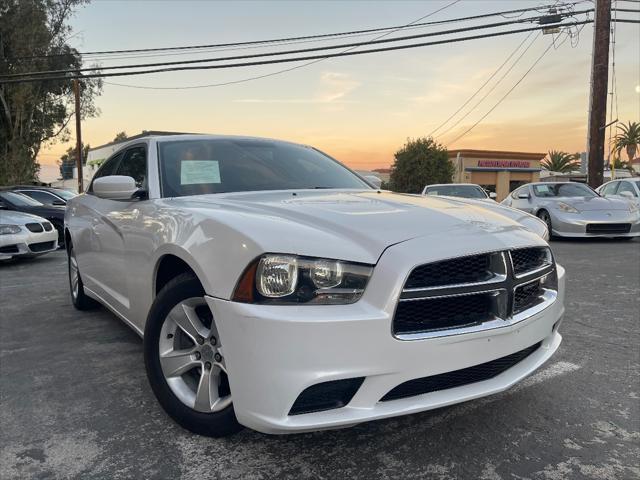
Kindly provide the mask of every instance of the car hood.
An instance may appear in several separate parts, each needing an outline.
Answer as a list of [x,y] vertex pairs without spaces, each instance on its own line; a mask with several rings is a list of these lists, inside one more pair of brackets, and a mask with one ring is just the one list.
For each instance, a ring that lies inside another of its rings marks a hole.
[[572,206],[579,211],[601,211],[624,210],[628,210],[629,206],[626,200],[601,197],[558,197],[556,200]]
[[[344,253],[349,260],[375,262],[385,249],[392,245],[418,237],[431,236],[439,242],[467,242],[460,250],[483,249],[482,245],[491,245],[490,249],[509,248],[518,244],[543,243],[540,239],[519,223],[498,211],[484,208],[482,203],[471,205],[451,199],[375,191],[331,190],[317,191],[301,190],[206,195],[171,199],[179,204],[200,210],[216,209],[218,218],[226,214],[228,222],[251,238],[265,239],[264,250],[341,258]],[[356,250],[363,251],[367,254],[354,259]]]
[[4,210],[0,210],[0,223],[6,224],[19,225],[24,225],[27,223],[38,222],[42,222],[46,221],[44,218],[26,213],[14,211]]

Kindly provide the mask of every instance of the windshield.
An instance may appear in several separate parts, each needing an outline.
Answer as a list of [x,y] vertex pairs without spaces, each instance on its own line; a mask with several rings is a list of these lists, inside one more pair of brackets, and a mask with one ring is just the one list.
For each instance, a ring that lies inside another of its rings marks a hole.
[[586,185],[580,183],[570,182],[566,182],[564,183],[554,183],[533,185],[533,189],[535,197],[541,197],[545,198],[552,197],[595,197],[599,195]]
[[338,162],[312,148],[276,141],[245,139],[205,139],[197,140],[159,142],[158,147],[162,194],[166,197],[245,191],[333,188],[371,189],[369,185]]
[[53,190],[53,194],[54,193],[65,200],[69,200],[77,196],[77,194],[66,190],[60,189]]
[[0,198],[7,201],[16,206],[22,207],[23,206],[43,206],[43,204],[25,195],[17,193],[11,192],[0,192]]
[[474,185],[443,185],[428,187],[426,193],[429,195],[441,195],[477,199],[483,199],[488,197],[482,188]]

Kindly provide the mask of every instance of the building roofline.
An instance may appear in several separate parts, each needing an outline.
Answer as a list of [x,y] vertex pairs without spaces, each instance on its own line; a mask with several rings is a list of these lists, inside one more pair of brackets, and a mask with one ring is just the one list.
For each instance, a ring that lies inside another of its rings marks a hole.
[[512,160],[533,160],[538,161],[543,159],[548,154],[544,153],[530,152],[506,151],[486,150],[464,149],[458,149],[454,150],[448,150],[448,157],[456,157],[459,153],[462,157],[475,158],[511,159]]

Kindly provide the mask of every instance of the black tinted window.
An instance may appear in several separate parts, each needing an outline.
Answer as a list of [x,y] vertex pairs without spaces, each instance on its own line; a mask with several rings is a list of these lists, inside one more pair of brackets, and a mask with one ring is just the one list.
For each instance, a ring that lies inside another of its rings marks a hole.
[[238,139],[196,140],[164,142],[158,143],[162,190],[164,196],[180,196],[201,194],[246,191],[327,188],[371,188],[363,180],[336,161],[311,148],[282,142]]
[[132,148],[126,151],[116,171],[115,175],[121,175],[133,177],[137,186],[142,188],[146,186],[146,173],[147,169],[146,154],[146,150],[143,146]]
[[60,199],[53,195],[47,192],[43,191],[21,191],[20,193],[28,196],[44,204],[51,204],[55,201],[59,201]]

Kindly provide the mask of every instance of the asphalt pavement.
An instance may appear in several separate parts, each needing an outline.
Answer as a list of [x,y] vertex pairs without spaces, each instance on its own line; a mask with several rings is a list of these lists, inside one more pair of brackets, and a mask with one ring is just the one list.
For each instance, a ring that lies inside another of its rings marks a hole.
[[289,478],[338,479],[419,478],[504,480],[509,479],[640,479],[640,239],[629,242],[603,241],[556,241],[551,244],[559,262],[567,268],[567,312],[561,329],[564,339],[559,351],[540,371],[505,393],[439,410],[360,425],[349,429],[284,436],[269,436],[246,430],[226,440],[198,437],[173,424],[156,402],[145,377],[141,339],[106,309],[81,313],[72,307],[68,292],[65,254],[61,251],[31,260],[0,264],[0,479],[58,478],[259,479]]

